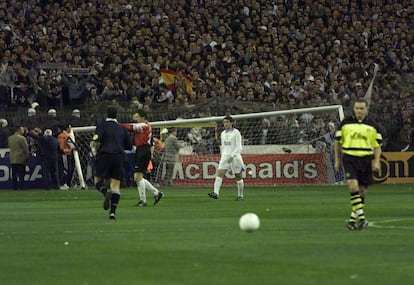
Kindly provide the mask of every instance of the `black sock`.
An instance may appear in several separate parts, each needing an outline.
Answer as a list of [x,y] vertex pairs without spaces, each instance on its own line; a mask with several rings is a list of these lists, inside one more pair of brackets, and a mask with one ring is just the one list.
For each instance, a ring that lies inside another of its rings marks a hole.
[[111,207],[110,211],[111,213],[115,213],[120,199],[120,194],[116,193],[112,193],[111,198]]
[[101,191],[101,187],[105,185],[104,184],[102,180],[98,182],[95,184],[95,186],[98,191]]

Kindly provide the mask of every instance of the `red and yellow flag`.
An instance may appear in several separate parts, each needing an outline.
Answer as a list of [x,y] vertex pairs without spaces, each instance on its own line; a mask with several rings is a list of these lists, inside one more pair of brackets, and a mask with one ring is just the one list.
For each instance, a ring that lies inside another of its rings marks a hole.
[[168,89],[173,89],[177,91],[177,94],[181,92],[181,93],[185,93],[182,95],[192,95],[193,91],[192,84],[192,78],[186,74],[172,70],[166,69],[160,69],[162,80],[166,85]]

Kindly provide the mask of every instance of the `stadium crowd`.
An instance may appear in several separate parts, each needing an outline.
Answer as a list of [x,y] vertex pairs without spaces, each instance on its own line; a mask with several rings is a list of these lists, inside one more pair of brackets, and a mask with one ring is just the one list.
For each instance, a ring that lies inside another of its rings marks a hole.
[[[412,140],[414,69],[413,50],[414,7],[411,0],[373,0],[369,1],[333,0],[303,1],[265,0],[178,0],[174,1],[160,0],[67,0],[18,0],[0,2],[0,116],[8,121],[8,126],[37,122],[55,110],[65,123],[71,123],[72,118],[77,118],[79,125],[94,125],[101,108],[107,104],[115,104],[126,121],[137,108],[144,108],[150,111],[150,120],[185,118],[276,110],[338,104],[348,108],[356,98],[364,96],[373,77],[375,64],[380,66],[372,90],[372,105],[370,115],[382,126],[385,138],[393,138],[396,150]],[[183,74],[192,81],[192,91],[160,80],[163,68]],[[269,127],[276,127],[276,122],[269,120]]]

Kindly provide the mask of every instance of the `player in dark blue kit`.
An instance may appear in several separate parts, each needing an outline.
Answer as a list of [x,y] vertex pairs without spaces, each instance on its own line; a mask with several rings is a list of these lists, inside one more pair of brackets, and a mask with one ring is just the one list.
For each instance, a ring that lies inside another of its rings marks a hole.
[[[115,214],[120,198],[120,184],[123,177],[123,164],[124,150],[132,150],[132,143],[127,132],[123,127],[119,125],[116,119],[117,115],[116,107],[110,106],[107,109],[107,116],[106,120],[97,126],[93,139],[97,148],[97,154],[95,166],[95,182],[96,188],[105,196],[103,207],[106,210],[110,209],[109,220],[115,220],[116,218]],[[105,179],[110,179],[110,189],[107,189],[104,182]]]

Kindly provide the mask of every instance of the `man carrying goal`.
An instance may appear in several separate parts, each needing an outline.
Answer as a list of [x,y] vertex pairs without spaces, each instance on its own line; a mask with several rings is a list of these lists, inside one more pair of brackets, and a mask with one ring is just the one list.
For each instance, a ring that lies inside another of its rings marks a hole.
[[230,116],[226,116],[223,120],[224,129],[221,133],[221,156],[218,168],[217,175],[214,182],[214,191],[209,193],[208,192],[208,196],[214,199],[218,199],[220,190],[223,180],[224,176],[228,170],[231,170],[237,182],[237,201],[242,201],[243,199],[244,182],[242,177],[242,173],[245,169],[243,160],[241,155],[242,147],[242,140],[241,135],[238,129],[234,128],[234,119]]

